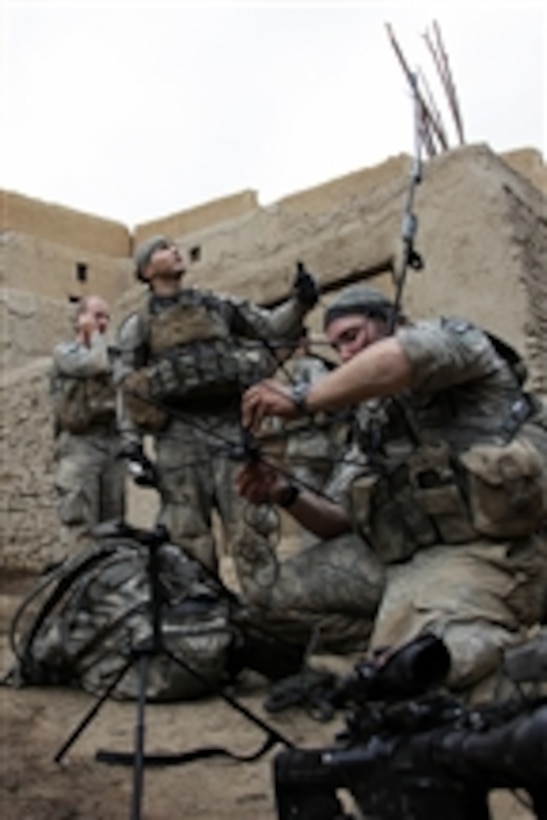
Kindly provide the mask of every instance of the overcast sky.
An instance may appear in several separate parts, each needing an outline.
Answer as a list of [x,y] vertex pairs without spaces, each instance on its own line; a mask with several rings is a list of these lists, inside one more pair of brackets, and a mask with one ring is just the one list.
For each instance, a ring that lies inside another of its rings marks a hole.
[[423,35],[438,21],[461,105],[467,143],[486,142],[497,152],[532,146],[547,154],[547,13],[543,2],[433,4],[316,2],[135,2],[120,0],[60,3],[2,0],[2,173],[1,186],[33,197],[122,221],[131,226],[249,188],[257,191],[261,204],[267,205],[288,194],[381,162],[393,155],[414,150],[413,112],[409,88],[385,30],[390,23],[411,68],[425,74],[455,146],[458,140]]

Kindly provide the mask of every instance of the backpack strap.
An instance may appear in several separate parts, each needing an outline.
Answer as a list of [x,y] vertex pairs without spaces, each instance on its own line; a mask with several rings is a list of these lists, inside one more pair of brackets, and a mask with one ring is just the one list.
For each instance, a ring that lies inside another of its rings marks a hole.
[[[75,557],[68,565],[64,563],[45,576],[23,600],[12,618],[9,636],[11,649],[17,660],[16,666],[9,671],[5,680],[14,685],[41,683],[41,676],[32,658],[32,645],[39,631],[47,618],[74,582],[81,576],[116,550],[116,544],[103,544],[98,547],[94,545],[89,551]],[[53,583],[56,584],[33,618],[31,625],[19,644],[15,637],[21,620],[31,603]]]

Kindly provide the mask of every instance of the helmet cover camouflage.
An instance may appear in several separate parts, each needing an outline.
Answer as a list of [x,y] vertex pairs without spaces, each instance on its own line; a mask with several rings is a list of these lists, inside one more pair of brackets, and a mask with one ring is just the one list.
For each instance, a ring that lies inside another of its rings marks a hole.
[[362,315],[382,318],[387,320],[394,308],[393,302],[380,290],[370,286],[359,284],[345,288],[337,294],[325,312],[324,317],[324,329],[336,319],[343,316]]
[[144,241],[136,250],[134,259],[135,263],[135,274],[138,279],[144,280],[143,272],[155,251],[163,246],[171,245],[171,241],[165,235],[156,235]]

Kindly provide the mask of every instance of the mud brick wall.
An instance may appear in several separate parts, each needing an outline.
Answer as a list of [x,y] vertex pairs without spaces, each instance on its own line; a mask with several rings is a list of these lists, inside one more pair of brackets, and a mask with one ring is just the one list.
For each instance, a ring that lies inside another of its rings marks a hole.
[[[317,275],[324,292],[308,323],[320,335],[322,313],[336,289],[351,281],[369,278],[391,295],[401,268],[401,224],[410,181],[411,159],[401,154],[372,169],[365,169],[285,198],[267,208],[260,207],[255,192],[247,191],[139,226],[132,234],[125,226],[10,194],[0,224],[0,439],[1,443],[0,496],[1,566],[38,569],[55,557],[57,526],[53,488],[53,434],[48,377],[52,346],[71,335],[72,298],[98,291],[112,303],[115,326],[146,295],[146,287],[135,284],[131,254],[135,243],[157,232],[168,233],[182,245],[188,260],[187,284],[245,297],[262,304],[273,304],[289,294],[298,259]],[[547,173],[540,153],[529,149],[498,157],[485,144],[455,149],[428,162],[413,205],[419,223],[415,243],[426,264],[423,271],[407,273],[403,307],[412,318],[449,313],[468,317],[509,341],[524,355],[530,367],[530,384],[547,394]],[[144,527],[153,520],[157,504],[155,494],[129,486],[129,520]],[[76,277],[78,263],[86,265],[84,281]]]

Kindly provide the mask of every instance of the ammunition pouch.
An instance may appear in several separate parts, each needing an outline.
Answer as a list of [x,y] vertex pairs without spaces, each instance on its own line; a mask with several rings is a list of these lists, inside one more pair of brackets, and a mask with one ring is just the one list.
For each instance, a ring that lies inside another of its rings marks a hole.
[[460,478],[447,444],[441,443],[436,445],[423,445],[413,452],[404,462],[385,475],[365,475],[357,478],[352,485],[353,508],[357,525],[382,560],[389,563],[406,560],[419,549],[441,543],[462,543],[471,539],[474,533],[469,521],[467,506],[461,487]]
[[135,424],[145,431],[156,432],[163,430],[168,422],[171,410],[194,412],[197,407],[203,413],[209,404],[209,410],[217,410],[219,398],[224,402],[239,398],[244,390],[253,383],[273,373],[275,369],[274,357],[266,351],[256,347],[244,347],[223,339],[210,339],[181,346],[164,355],[152,364],[128,375],[123,383],[124,405]]
[[143,368],[129,374],[124,380],[122,386],[124,407],[135,424],[145,431],[150,432],[159,432],[168,424],[169,415],[167,411],[155,403],[151,393],[151,385],[150,368]]
[[533,445],[520,436],[505,445],[489,444],[476,445],[460,456],[454,456],[446,443],[419,446],[401,465],[383,475],[364,475],[357,478],[352,485],[353,510],[357,526],[383,561],[390,563],[406,560],[419,549],[437,544],[457,544],[469,542],[476,537],[504,538],[523,537],[535,532],[545,515],[545,486],[541,457]]
[[62,377],[56,386],[54,395],[56,426],[59,431],[65,431],[75,434],[80,434],[102,428],[113,428],[115,419],[115,391],[109,374],[86,378]]
[[203,341],[196,341],[177,347],[166,353],[153,366],[151,389],[153,394],[159,398],[180,398],[215,397],[224,392],[235,389],[238,382],[238,365],[232,344],[222,339],[212,339]]
[[279,365],[275,355],[258,342],[234,340],[226,320],[215,299],[188,292],[170,307],[157,313],[151,312],[148,307],[140,314],[148,337],[149,365],[135,381],[125,380],[133,396],[127,396],[126,405],[136,424],[151,431],[163,429],[167,421],[170,408],[192,412],[195,406],[202,408],[210,401],[212,410],[218,410],[218,400],[238,399],[245,389],[255,382],[272,375]]
[[259,348],[241,345],[225,339],[212,339],[203,341],[196,341],[176,348],[165,354],[155,362],[150,371],[150,394],[157,399],[214,399],[231,395],[239,395],[251,384],[273,373],[276,366],[275,359],[269,352]]
[[471,520],[477,532],[488,537],[522,537],[530,534],[536,530],[545,516],[545,484],[542,459],[532,443],[521,436],[504,445],[477,445],[459,457],[464,468],[467,482]]

